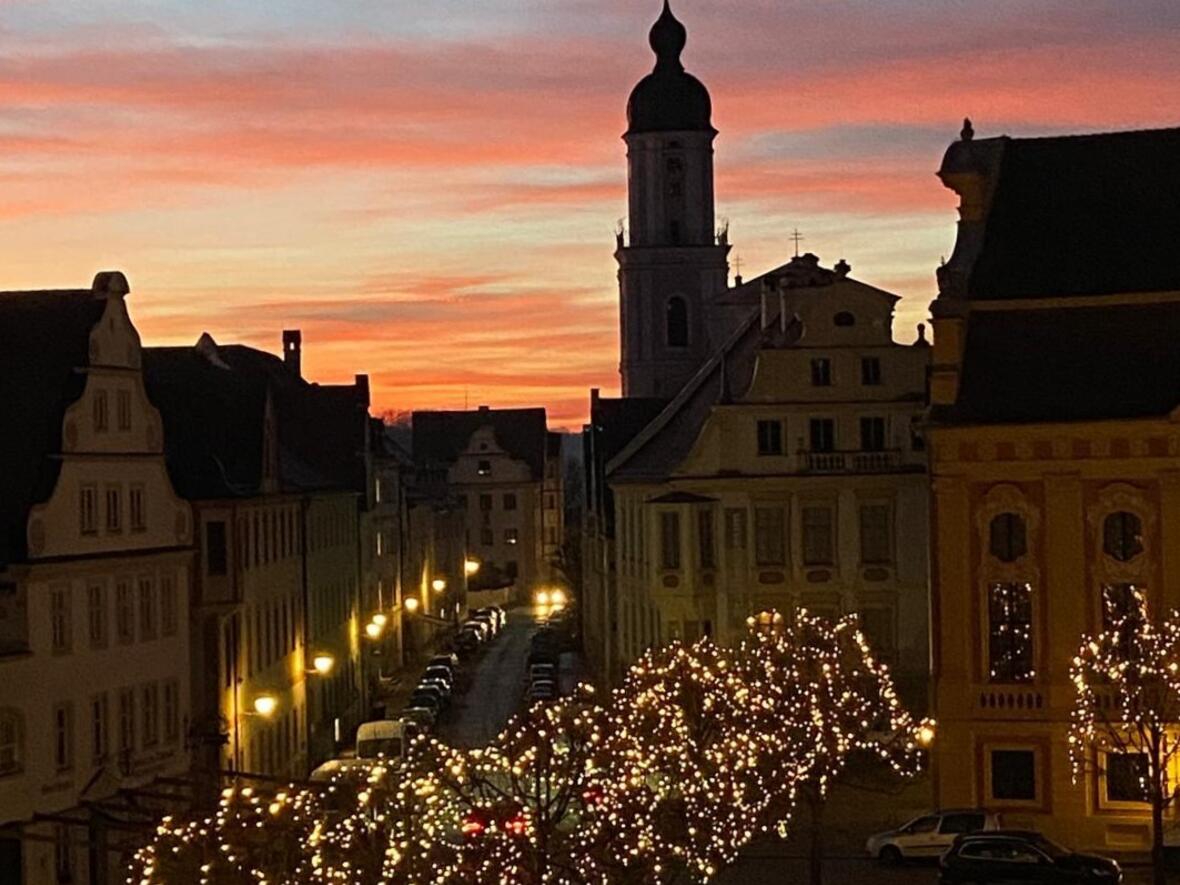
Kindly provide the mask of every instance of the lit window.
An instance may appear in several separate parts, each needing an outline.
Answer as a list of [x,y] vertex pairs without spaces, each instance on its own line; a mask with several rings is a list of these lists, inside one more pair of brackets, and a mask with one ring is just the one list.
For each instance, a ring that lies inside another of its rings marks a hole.
[[1029,682],[1035,678],[1033,643],[1031,586],[1025,583],[994,583],[988,590],[989,652],[989,677],[992,682],[1003,683]]
[[507,528],[504,532],[504,543],[511,545],[516,545],[519,540],[519,536],[518,529],[514,528]]

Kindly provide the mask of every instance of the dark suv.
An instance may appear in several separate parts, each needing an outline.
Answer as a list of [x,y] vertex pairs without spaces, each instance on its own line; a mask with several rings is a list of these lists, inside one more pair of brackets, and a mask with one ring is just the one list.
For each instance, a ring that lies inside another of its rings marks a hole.
[[991,885],[1014,885],[1020,883],[1051,883],[1055,885],[1113,885],[1122,881],[1122,871],[1116,862],[1106,858],[1069,852],[1035,831],[998,830],[959,835],[940,861],[940,883],[987,883]]

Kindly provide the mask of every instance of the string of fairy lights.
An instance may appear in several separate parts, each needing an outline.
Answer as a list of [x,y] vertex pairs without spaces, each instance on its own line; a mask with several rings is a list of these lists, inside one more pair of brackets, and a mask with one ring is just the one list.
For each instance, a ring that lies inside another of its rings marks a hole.
[[833,622],[800,610],[793,618],[773,617],[774,631],[753,631],[738,647],[723,647],[706,640],[648,651],[631,667],[621,687],[601,701],[588,685],[557,703],[537,705],[520,716],[488,747],[467,750],[419,737],[405,758],[343,770],[329,784],[227,787],[209,815],[161,820],[153,840],[136,853],[127,884],[275,885],[326,883],[587,885],[625,882],[659,885],[677,880],[707,881],[735,859],[740,849],[762,833],[788,834],[801,789],[823,797],[855,753],[874,753],[902,776],[917,772],[934,723],[911,718],[898,698],[887,666],[875,658],[853,615]]

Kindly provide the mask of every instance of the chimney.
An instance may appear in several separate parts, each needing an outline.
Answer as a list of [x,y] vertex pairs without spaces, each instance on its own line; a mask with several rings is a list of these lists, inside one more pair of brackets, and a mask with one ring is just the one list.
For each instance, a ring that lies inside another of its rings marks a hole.
[[284,330],[282,334],[283,352],[283,357],[286,368],[297,377],[302,378],[301,369],[301,330]]
[[743,284],[743,276],[739,273],[735,275],[734,282],[734,287],[741,287]]
[[851,268],[850,264],[844,259],[840,259],[833,269],[839,279],[843,279],[849,275]]
[[355,384],[358,394],[358,400],[363,403],[367,410],[370,404],[370,387],[368,374],[355,374]]

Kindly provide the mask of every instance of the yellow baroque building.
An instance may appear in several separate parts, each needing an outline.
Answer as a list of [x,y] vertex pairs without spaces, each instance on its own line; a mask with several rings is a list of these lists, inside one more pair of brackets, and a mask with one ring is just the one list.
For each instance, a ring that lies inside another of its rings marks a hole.
[[955,253],[939,272],[939,295],[932,306],[935,340],[931,381],[930,467],[932,479],[932,652],[939,731],[933,761],[935,798],[940,806],[981,806],[1001,813],[1006,824],[1034,827],[1074,848],[1137,851],[1150,843],[1150,808],[1137,799],[1133,760],[1103,758],[1075,783],[1066,746],[1075,697],[1068,670],[1085,634],[1097,631],[1141,596],[1155,613],[1180,605],[1180,292],[1180,256],[1175,245],[1180,216],[1180,130],[1033,139],[974,139],[969,123],[944,158],[939,177],[962,198]]

